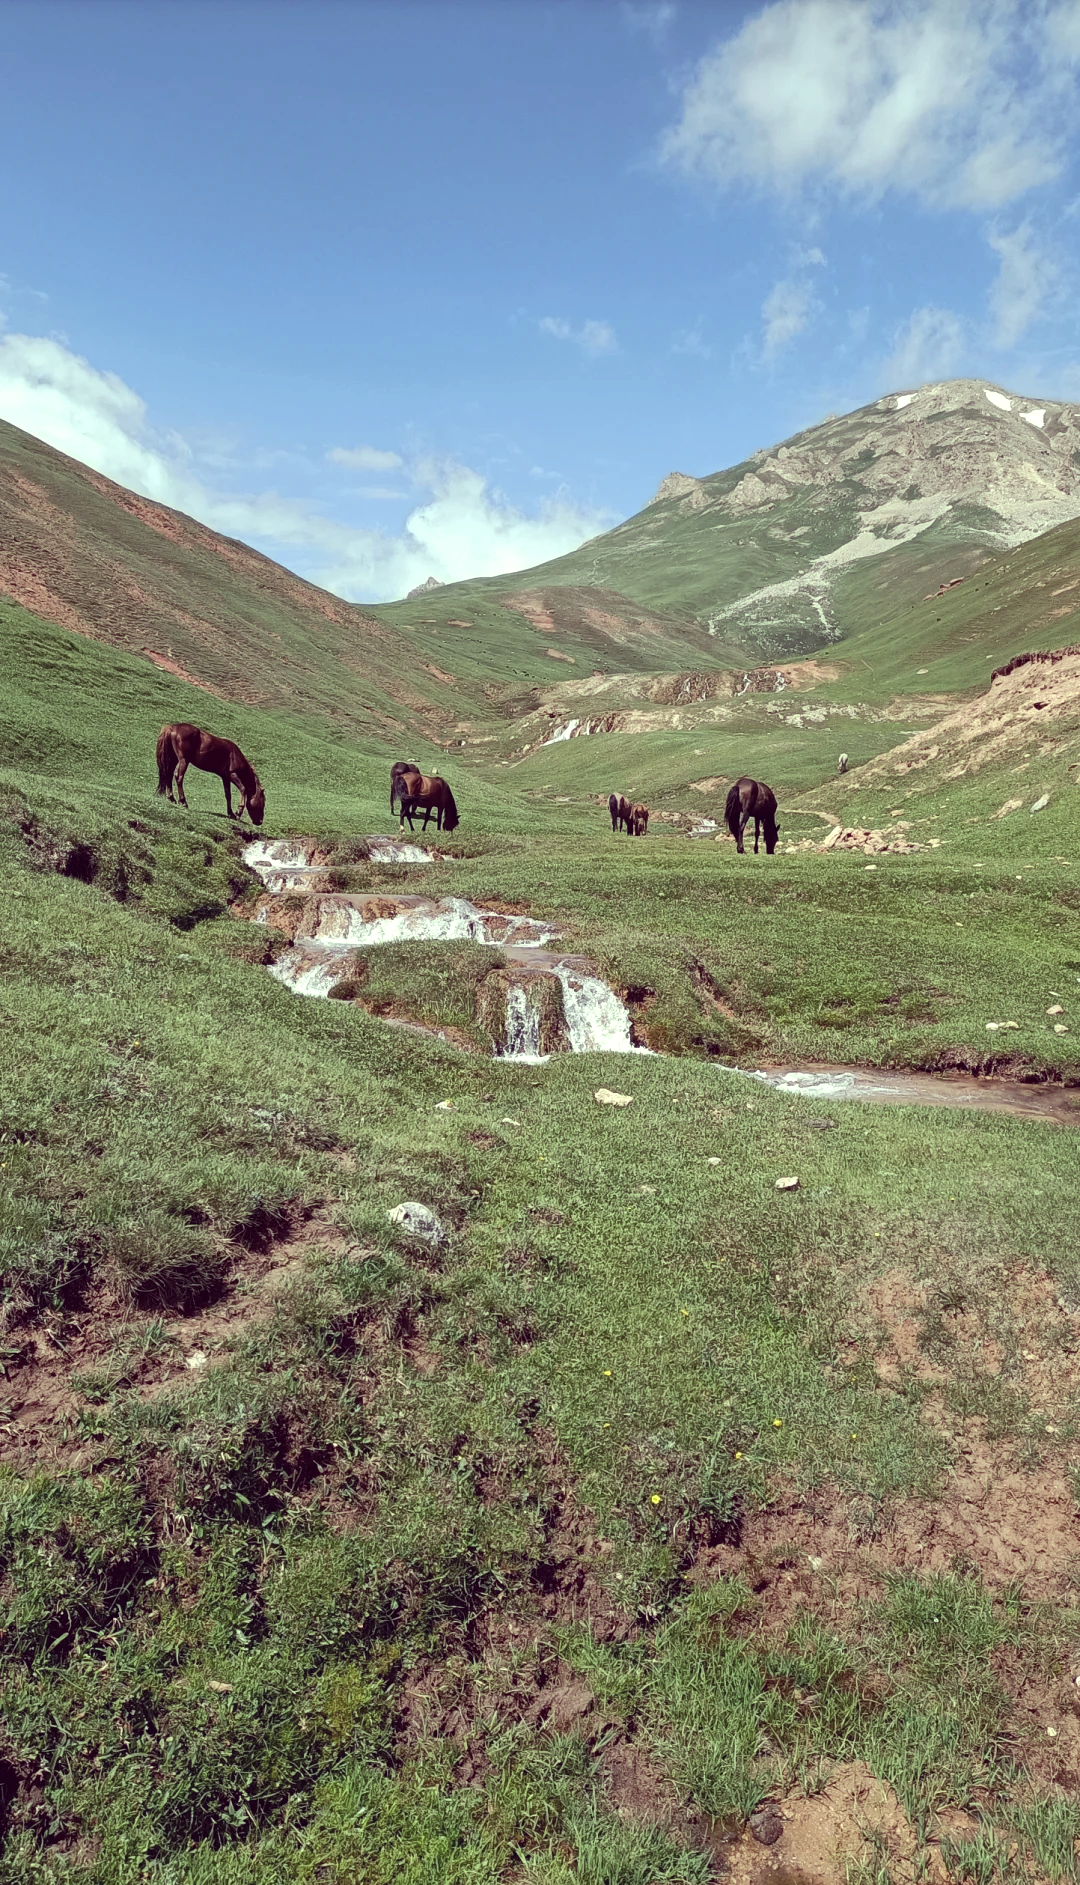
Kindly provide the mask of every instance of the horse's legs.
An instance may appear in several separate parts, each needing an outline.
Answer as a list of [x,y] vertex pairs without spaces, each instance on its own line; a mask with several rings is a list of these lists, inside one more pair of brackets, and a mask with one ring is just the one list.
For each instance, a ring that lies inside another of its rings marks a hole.
[[755,833],[754,850],[755,855],[758,854],[760,829],[760,819],[755,811],[754,818]]
[[[187,802],[183,787],[183,782],[188,764],[186,757],[181,756],[177,766],[174,778],[178,800],[180,804],[186,807]],[[170,790],[170,799],[172,794]]]
[[738,827],[736,836],[737,854],[744,854],[744,834],[749,815],[743,812],[740,807],[738,814]]

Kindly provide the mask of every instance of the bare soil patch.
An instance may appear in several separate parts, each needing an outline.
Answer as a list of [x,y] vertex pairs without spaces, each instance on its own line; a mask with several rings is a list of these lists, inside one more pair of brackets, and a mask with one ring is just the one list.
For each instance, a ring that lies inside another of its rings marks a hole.
[[31,1327],[11,1326],[0,1338],[0,1460],[22,1471],[61,1467],[80,1471],[101,1452],[98,1442],[79,1437],[79,1419],[93,1400],[104,1400],[114,1391],[133,1390],[146,1400],[174,1388],[227,1359],[228,1347],[249,1327],[270,1318],[279,1294],[303,1273],[312,1251],[343,1252],[350,1244],[324,1207],[285,1212],[274,1226],[232,1246],[229,1270],[216,1300],[187,1314],[166,1310],[152,1316],[122,1305],[107,1288],[97,1288],[69,1313],[50,1315]]

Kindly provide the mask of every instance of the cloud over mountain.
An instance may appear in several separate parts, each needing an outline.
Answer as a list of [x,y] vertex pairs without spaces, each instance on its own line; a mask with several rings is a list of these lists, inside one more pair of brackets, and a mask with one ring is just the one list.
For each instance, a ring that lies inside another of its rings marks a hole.
[[354,526],[324,514],[310,502],[274,492],[234,493],[213,484],[208,475],[212,469],[180,434],[153,430],[144,400],[117,375],[99,369],[54,338],[12,333],[0,337],[0,416],[134,491],[186,513],[217,530],[249,541],[350,601],[392,600],[432,573],[443,581],[508,572],[557,557],[618,520],[612,513],[578,506],[565,493],[546,500],[532,516],[515,508],[476,471],[449,458],[424,457],[406,467],[400,455],[368,446],[332,448],[326,455],[332,464],[348,470],[402,470],[417,500],[398,534]]

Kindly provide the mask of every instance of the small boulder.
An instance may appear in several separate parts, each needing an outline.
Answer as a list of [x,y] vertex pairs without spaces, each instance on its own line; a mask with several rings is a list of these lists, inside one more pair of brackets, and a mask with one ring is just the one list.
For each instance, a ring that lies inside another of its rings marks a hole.
[[633,1096],[624,1095],[603,1087],[595,1091],[594,1098],[598,1103],[620,1107],[625,1107],[632,1103]]
[[439,1219],[429,1208],[418,1202],[410,1201],[393,1208],[386,1213],[390,1223],[403,1228],[413,1239],[433,1245],[445,1243],[447,1234]]
[[798,1175],[790,1175],[779,1178],[775,1183],[775,1187],[778,1191],[785,1192],[793,1192],[799,1188],[800,1182]]
[[784,1832],[784,1823],[779,1813],[770,1802],[749,1817],[749,1826],[753,1837],[757,1843],[769,1847],[776,1844]]
[[1048,806],[1050,802],[1049,795],[1043,795],[1032,804],[1031,809],[1032,813],[1040,811]]

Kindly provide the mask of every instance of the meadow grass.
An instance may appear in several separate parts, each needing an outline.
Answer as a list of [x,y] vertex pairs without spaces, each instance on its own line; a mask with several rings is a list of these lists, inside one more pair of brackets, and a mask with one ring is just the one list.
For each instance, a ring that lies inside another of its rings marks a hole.
[[[744,1576],[708,1568],[779,1497],[826,1496],[870,1545],[906,1501],[949,1497],[950,1470],[975,1417],[1029,1473],[1053,1471],[1077,1419],[1065,1385],[1053,1435],[1006,1342],[1001,1376],[951,1360],[949,1317],[970,1301],[1004,1329],[1010,1278],[1025,1265],[1080,1302],[1074,1142],[1067,1130],[999,1116],[922,1108],[806,1107],[717,1064],[764,1054],[897,1064],[988,1063],[987,1016],[1020,1020],[1007,1050],[1039,1075],[1074,1079],[1073,1036],[1055,1037],[1044,1009],[1076,974],[1072,878],[1047,848],[1063,834],[1049,821],[994,832],[941,819],[949,849],[908,858],[746,856],[684,839],[615,840],[590,804],[536,805],[522,773],[464,774],[462,832],[439,862],[412,870],[343,862],[360,886],[526,903],[627,991],[657,1056],[567,1056],[528,1068],[390,1029],[357,1003],[300,1001],[252,959],[251,880],[210,778],[197,780],[188,815],[153,796],[152,741],[164,718],[205,717],[206,700],[128,658],[49,629],[11,684],[0,837],[5,883],[0,1228],[8,1463],[0,1472],[2,1880],[195,1881],[584,1879],[623,1885],[706,1879],[711,1861],[680,1820],[656,1825],[615,1813],[603,1751],[614,1735],[645,1745],[705,1823],[736,1824],[763,1798],[858,1758],[894,1785],[922,1838],[940,1807],[982,1803],[987,1842],[1019,1840],[1051,1876],[1071,1870],[1072,1809],[1030,1773],[1007,1670],[1064,1672],[1077,1634],[1067,1585],[1042,1609],[966,1567],[877,1578],[857,1606],[774,1615]],[[332,841],[386,828],[386,757],[239,707],[225,729],[256,748],[269,791],[268,837],[292,828]],[[370,954],[364,993],[483,1039],[480,992],[498,953],[449,945]],[[896,1272],[941,1297],[922,1334],[943,1388],[915,1369],[883,1380],[872,1291]],[[589,1684],[597,1709],[566,1732],[529,1711],[557,1667]],[[22,1421],[21,1382],[61,1354],[73,1357],[55,1420]],[[437,1248],[402,1236],[386,1213],[404,1199],[426,1203],[446,1229]],[[595,1103],[602,1084],[633,1095],[622,1111]],[[271,1295],[259,1266],[291,1263]],[[185,1366],[195,1340],[210,1344],[207,1367]]]

